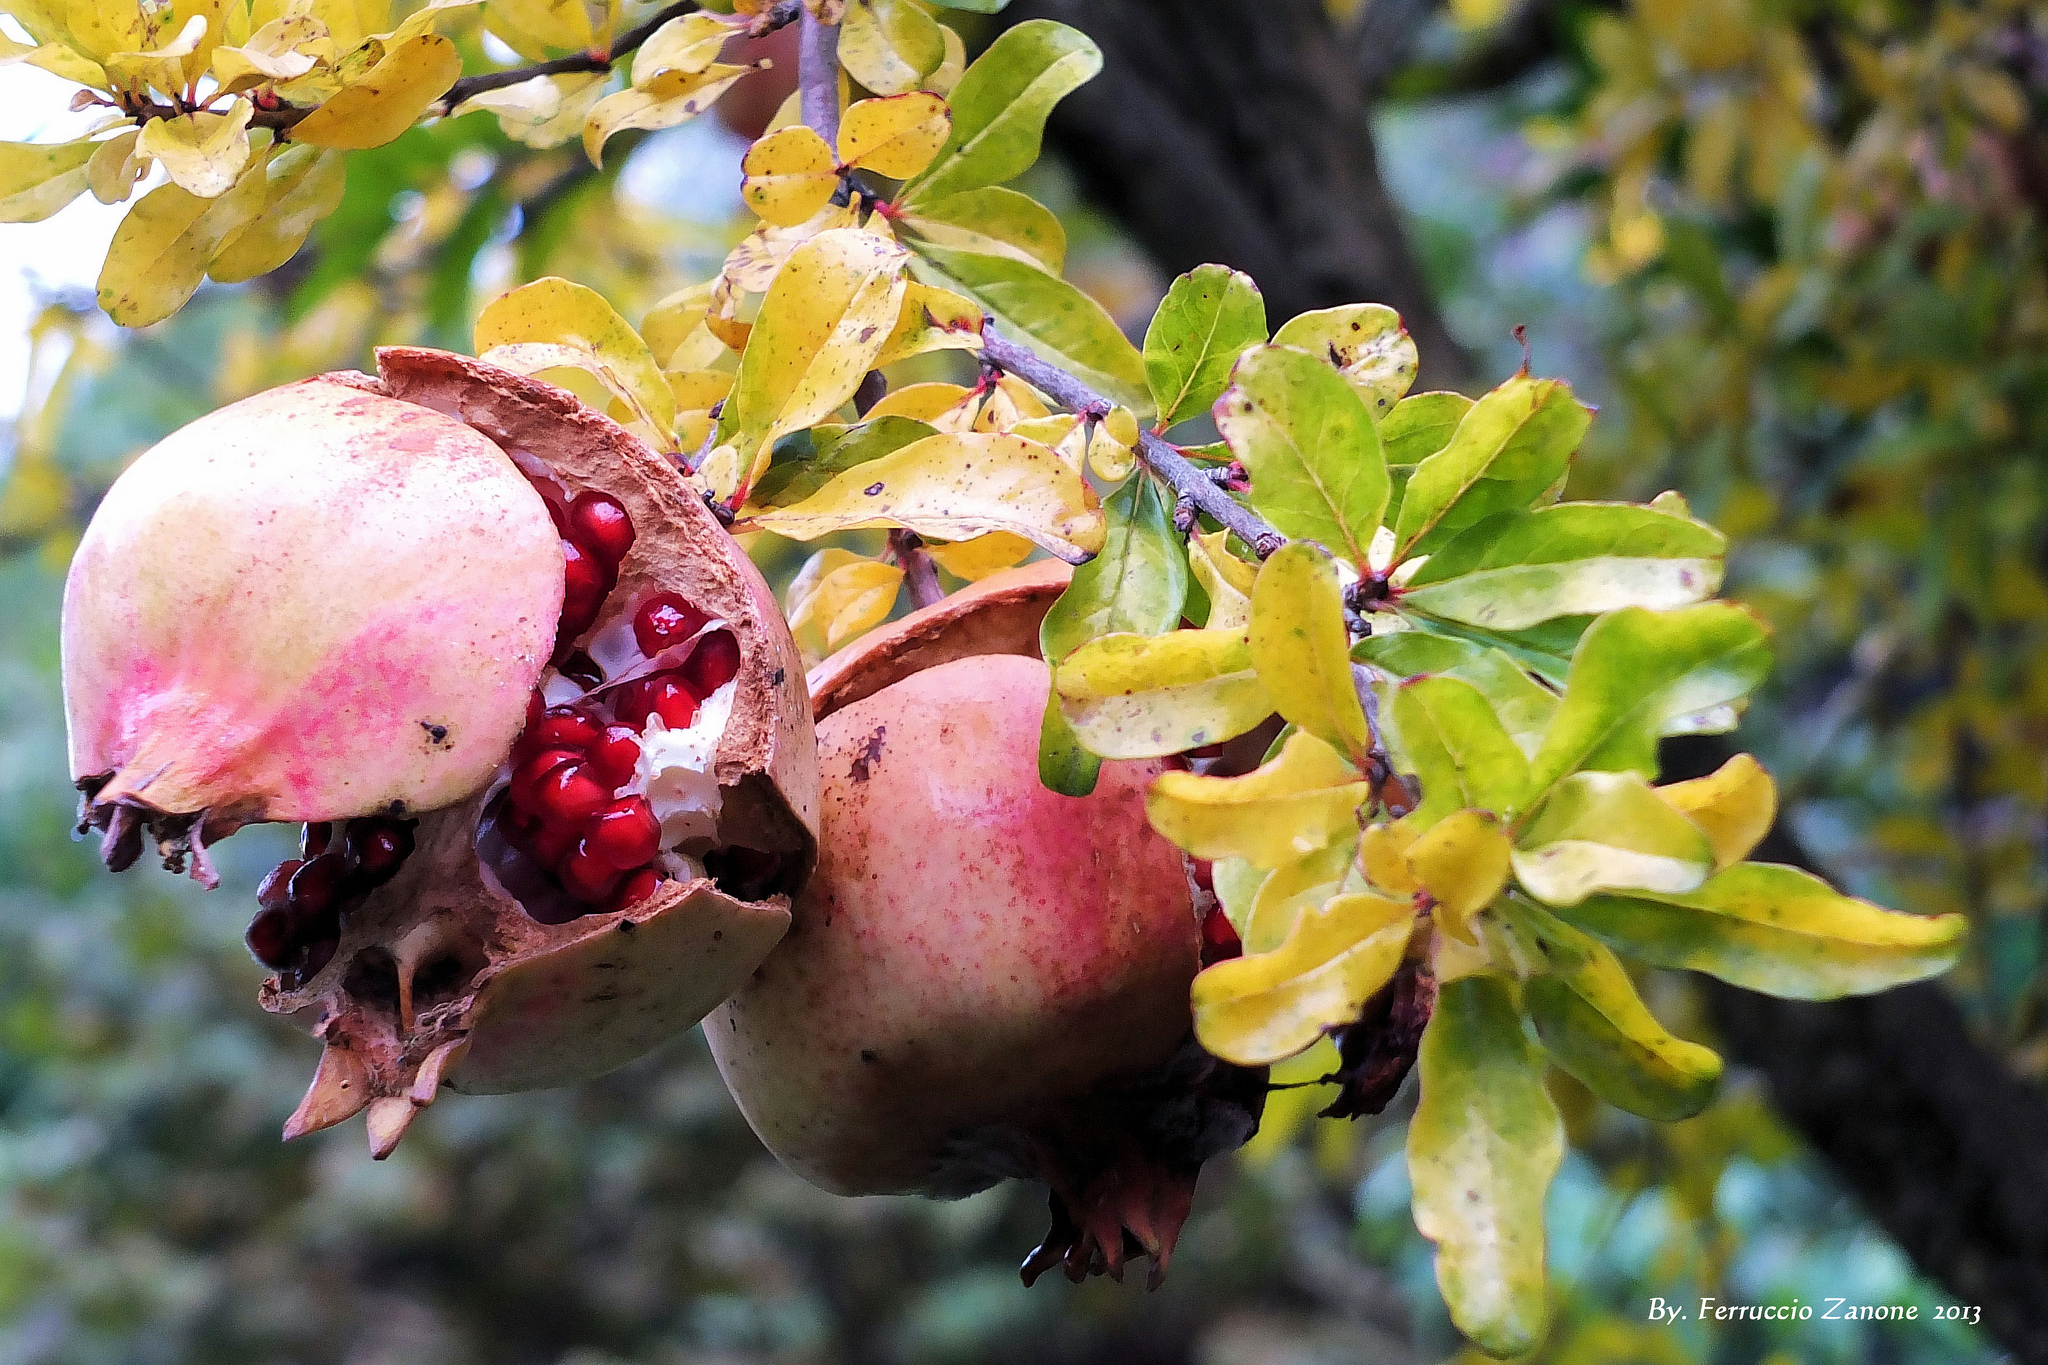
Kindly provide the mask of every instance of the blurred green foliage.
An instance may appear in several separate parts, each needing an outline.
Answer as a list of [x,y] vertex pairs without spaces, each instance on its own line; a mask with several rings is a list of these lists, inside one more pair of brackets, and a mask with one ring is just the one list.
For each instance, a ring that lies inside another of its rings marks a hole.
[[[77,527],[128,456],[218,403],[412,339],[462,346],[484,297],[549,272],[592,283],[629,315],[711,269],[744,225],[726,221],[738,147],[697,124],[617,151],[602,175],[568,154],[530,151],[470,118],[418,130],[352,163],[348,197],[293,266],[248,288],[209,291],[173,321],[130,336],[58,303],[41,319],[29,404],[7,440],[0,506],[0,967],[0,1359],[12,1362],[546,1362],[1422,1362],[1458,1350],[1406,1208],[1402,1109],[1362,1125],[1309,1124],[1318,1090],[1281,1091],[1253,1148],[1210,1169],[1167,1289],[1018,1284],[1011,1265],[1043,1225],[1038,1193],[1009,1186],[955,1205],[825,1196],[778,1169],[748,1134],[696,1038],[579,1090],[489,1099],[444,1096],[391,1161],[373,1166],[353,1125],[284,1147],[275,1136],[312,1070],[313,1042],[253,1005],[259,970],[239,946],[255,879],[284,852],[282,832],[254,828],[219,847],[224,886],[210,897],[155,871],[108,878],[70,830],[54,633],[62,567]],[[1963,989],[1982,1023],[2038,1074],[2048,1063],[2039,1014],[2048,723],[2048,590],[2042,587],[2048,348],[2040,199],[2044,20],[2020,6],[1648,1],[1579,23],[1577,47],[1540,83],[1463,106],[1397,110],[1392,160],[1457,155],[1474,124],[1531,125],[1508,179],[1431,212],[1425,243],[1466,326],[1513,314],[1546,327],[1614,401],[1597,425],[1581,494],[1680,488],[1739,540],[1730,587],[1779,623],[1780,682],[1744,732],[1784,774],[1801,832],[1852,885],[1919,910],[1967,909],[1983,930]],[[1557,1327],[1537,1359],[1555,1362],[1991,1361],[1977,1333],[1925,1319],[1940,1299],[1739,1082],[1700,1118],[1661,1129],[1617,1113],[1556,1078],[1576,1148],[1551,1196]],[[1703,1292],[1760,1304],[1843,1295],[1923,1306],[1917,1324],[1649,1325],[1649,1298],[1691,1303]],[[1053,183],[1032,188],[1070,212],[1076,278],[1119,311],[1147,312],[1158,277]],[[1538,221],[1590,280],[1544,298],[1498,264],[1504,238]],[[1705,1028],[1682,981],[1648,982],[1658,1013],[1694,1037]]]

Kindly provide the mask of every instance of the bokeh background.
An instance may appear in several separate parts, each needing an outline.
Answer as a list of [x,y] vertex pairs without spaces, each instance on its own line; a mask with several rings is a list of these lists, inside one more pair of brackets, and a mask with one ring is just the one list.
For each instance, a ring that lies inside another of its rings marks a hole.
[[[1172,273],[1211,258],[1252,270],[1277,322],[1303,308],[1380,298],[1404,309],[1434,387],[1490,386],[1521,362],[1511,328],[1524,323],[1538,372],[1563,376],[1601,409],[1572,493],[1640,497],[1674,486],[1734,536],[1730,588],[1778,627],[1779,674],[1743,729],[1788,796],[1779,849],[1888,904],[1973,917],[1971,952],[1949,980],[1859,1005],[1784,1007],[1668,975],[1645,984],[1667,1022],[1732,1054],[1724,1098],[1686,1124],[1645,1125],[1555,1077],[1576,1146],[1550,1198],[1556,1327],[1537,1359],[1561,1364],[2048,1361],[2048,1042],[2041,970],[2048,867],[2048,12],[2014,0],[1637,0],[1627,4],[1390,0],[1021,0],[993,21],[948,13],[976,47],[1006,21],[1051,14],[1093,33],[1110,54],[1105,75],[1071,99],[1028,186],[1067,220],[1070,276],[1139,330]],[[210,896],[152,869],[111,879],[71,834],[55,635],[63,565],[100,491],[150,441],[225,401],[410,340],[466,348],[475,311],[505,286],[557,273],[600,287],[628,316],[709,273],[748,226],[736,195],[743,138],[713,117],[617,146],[599,173],[573,148],[536,152],[470,115],[352,159],[345,203],[286,269],[245,287],[210,289],[164,325],[123,334],[93,309],[92,280],[121,209],[83,200],[43,224],[0,229],[0,1362],[406,1365],[1057,1362],[1272,1365],[1442,1361],[1459,1353],[1407,1210],[1403,1103],[1361,1124],[1312,1121],[1316,1090],[1279,1092],[1253,1145],[1208,1169],[1168,1287],[1019,1285],[1014,1266],[1043,1229],[1042,1192],[1014,1185],[954,1204],[827,1197],[780,1170],[751,1137],[694,1035],[603,1081],[547,1095],[440,1099],[387,1163],[369,1161],[358,1124],[280,1144],[317,1049],[253,1003],[261,972],[239,945],[255,879],[285,853],[284,831],[253,828],[217,849],[225,884]],[[1703,1293],[1734,1302],[1914,1304],[1916,1323],[1650,1324],[1651,1298],[1694,1305]],[[61,84],[19,64],[0,70],[0,138],[50,140],[70,128]],[[376,591],[376,573],[433,573],[432,565],[386,565],[332,591]],[[1977,1325],[1932,1319],[1954,1304],[1982,1310]],[[763,563],[786,578],[797,557],[766,545]]]

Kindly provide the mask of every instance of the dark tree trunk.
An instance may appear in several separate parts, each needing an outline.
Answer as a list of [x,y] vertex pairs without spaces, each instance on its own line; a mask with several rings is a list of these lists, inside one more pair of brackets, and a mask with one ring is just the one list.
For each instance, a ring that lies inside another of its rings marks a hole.
[[1222,262],[1250,273],[1264,293],[1273,326],[1302,311],[1353,302],[1385,302],[1400,311],[1421,352],[1425,387],[1463,387],[1472,377],[1471,361],[1446,329],[1381,180],[1352,45],[1335,31],[1320,0],[1016,0],[1005,19],[1054,18],[1084,30],[1104,49],[1104,74],[1061,102],[1051,124],[1052,141],[1093,201],[1119,217],[1155,261],[1174,274],[1206,262]]
[[[1054,17],[1087,31],[1105,50],[1104,74],[1064,101],[1051,126],[1054,144],[1096,202],[1117,216],[1159,265],[1175,273],[1210,260],[1248,270],[1261,285],[1275,324],[1299,311],[1370,299],[1398,307],[1422,351],[1425,385],[1459,387],[1471,381],[1471,361],[1448,335],[1379,174],[1364,105],[1367,76],[1385,71],[1334,32],[1319,0],[1016,0],[1005,18]],[[1939,986],[1924,984],[1873,997],[1820,1004],[1777,1001],[1713,984],[1710,997],[1726,1051],[1767,1078],[1778,1107],[1926,1274],[1984,1313],[1984,1327],[2027,1365],[2048,1365],[2048,1101],[1972,1040],[1959,1011]],[[1720,740],[1667,745],[1667,773],[1674,778],[1710,770],[1728,750]],[[1758,856],[1804,865],[1805,855],[1780,831]]]

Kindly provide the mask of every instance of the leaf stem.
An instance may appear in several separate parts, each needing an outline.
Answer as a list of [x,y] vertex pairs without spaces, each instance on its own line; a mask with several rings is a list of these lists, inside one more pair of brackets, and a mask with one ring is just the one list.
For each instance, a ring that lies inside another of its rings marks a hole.
[[[1171,443],[1153,432],[1141,430],[1137,454],[1151,472],[1166,482],[1179,497],[1237,535],[1263,560],[1286,543],[1285,536],[1233,498]],[[1107,415],[1113,404],[1074,376],[1000,334],[989,321],[984,323],[982,358],[986,364],[1020,378],[1070,410],[1087,415]]]

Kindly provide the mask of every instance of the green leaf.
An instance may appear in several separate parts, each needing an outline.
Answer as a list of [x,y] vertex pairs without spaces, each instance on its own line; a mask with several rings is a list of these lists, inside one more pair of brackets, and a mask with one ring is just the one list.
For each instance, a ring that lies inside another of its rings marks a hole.
[[1436,1278],[1454,1323],[1489,1355],[1521,1356],[1538,1346],[1547,1328],[1543,1207],[1546,1191],[1564,1156],[1563,1121],[1543,1084],[1541,1056],[1524,1035],[1508,981],[1482,974],[1444,982],[1420,1047],[1421,1098],[1407,1135],[1407,1154],[1417,1228],[1437,1246]]
[[1367,1001],[1385,985],[1400,965],[1416,918],[1413,904],[1360,892],[1339,896],[1301,915],[1279,948],[1214,964],[1195,978],[1190,994],[1196,1035],[1205,1050],[1233,1064],[1251,1067],[1270,1065],[1309,1048],[1327,1030],[1357,1021]]
[[1677,894],[1697,888],[1714,869],[1714,853],[1705,833],[1670,804],[1660,799],[1642,777],[1632,772],[1578,772],[1560,781],[1518,839],[1512,859],[1517,878],[1532,896],[1551,905],[1573,905],[1597,890],[1639,890]]
[[1274,336],[1272,344],[1294,348],[1330,362],[1360,395],[1375,418],[1387,413],[1413,383],[1418,363],[1417,350],[1394,309],[1380,304],[1352,304],[1304,313],[1286,322]]
[[1497,650],[1538,678],[1561,690],[1569,672],[1570,664],[1580,640],[1595,618],[1591,617],[1560,617],[1520,631],[1497,631],[1419,614],[1407,619],[1416,632]]
[[1512,913],[1541,939],[1550,967],[1523,983],[1523,1005],[1551,1059],[1610,1104],[1658,1122],[1676,1122],[1700,1112],[1713,1099],[1723,1067],[1713,1050],[1673,1036],[1644,1005],[1620,960],[1604,945],[1539,909],[1513,904]]
[[1246,932],[1253,914],[1258,894],[1273,874],[1267,869],[1259,868],[1242,858],[1225,857],[1214,860],[1211,865],[1212,886],[1226,916],[1242,936]]
[[1602,616],[1586,631],[1573,658],[1562,699],[1543,744],[1531,764],[1531,801],[1545,793],[1565,776],[1580,769],[1627,770],[1653,777],[1656,772],[1656,742],[1688,716],[1737,703],[1760,683],[1771,665],[1767,628],[1744,608],[1724,603],[1707,603],[1667,612],[1630,607]]
[[1407,484],[1396,530],[1398,560],[1429,551],[1458,532],[1498,512],[1528,508],[1562,477],[1592,418],[1589,410],[1575,399],[1566,383],[1518,375],[1471,405],[1445,448],[1421,461]]
[[937,247],[983,255],[1008,256],[1057,275],[1062,270],[1066,247],[1065,229],[1055,213],[1019,191],[1001,187],[987,187],[953,194],[918,205],[895,221],[904,234]]
[[1412,466],[1444,449],[1474,402],[1469,397],[1453,392],[1426,392],[1405,397],[1380,418],[1380,432],[1385,458],[1390,466]]
[[919,242],[915,250],[943,276],[933,282],[968,293],[994,317],[1018,333],[1035,352],[1075,374],[1111,400],[1138,411],[1151,410],[1142,357],[1099,303],[1071,284],[1032,265],[1010,257],[956,251]]
[[1114,632],[1156,637],[1178,627],[1189,583],[1188,561],[1155,482],[1142,472],[1128,479],[1103,502],[1108,525],[1102,551],[1076,569],[1069,584],[1041,622],[1041,655],[1054,666],[1083,644]]
[[937,432],[929,424],[890,414],[851,426],[823,424],[787,435],[775,443],[768,470],[756,481],[752,500],[766,506],[782,506],[799,502],[821,489],[841,472],[880,458]]
[[1042,721],[1038,755],[1038,768],[1041,784],[1050,790],[1071,797],[1083,797],[1092,793],[1097,783],[1102,759],[1086,750],[1061,710],[1058,692],[1050,688]]
[[87,166],[99,145],[87,139],[58,144],[0,143],[0,223],[27,223],[45,220],[72,202],[88,188]]
[[1054,679],[1067,720],[1090,751],[1107,758],[1159,757],[1226,740],[1255,727],[1273,708],[1254,672],[1243,632],[1172,631],[1155,637],[1114,633],[1086,643],[1062,659]]
[[1961,949],[1968,922],[1957,913],[1928,917],[1899,913],[1838,893],[1821,880],[1792,866],[1744,862],[1717,874],[1693,892],[1680,895],[1596,896],[1558,913],[1569,922],[1649,965],[1700,971],[1745,988],[1785,998],[1819,1000],[1873,992],[1938,974],[1953,964]]
[[1008,181],[1032,165],[1038,157],[1045,121],[1056,102],[1099,72],[1103,56],[1092,40],[1073,28],[1042,18],[1018,24],[1004,31],[966,71],[948,99],[954,116],[951,134],[935,162],[904,191],[903,202],[920,205],[950,194]]
[[1148,327],[1142,356],[1160,421],[1166,428],[1206,411],[1228,384],[1237,358],[1249,347],[1267,340],[1264,300],[1249,275],[1210,263],[1176,278]]
[[1251,475],[1250,501],[1284,536],[1315,541],[1361,567],[1389,496],[1389,481],[1374,420],[1356,391],[1323,360],[1282,346],[1262,346],[1245,353],[1234,371],[1232,384],[1215,406],[1216,421],[1231,449]]
[[1417,630],[1370,636],[1353,646],[1353,658],[1375,665],[1403,680],[1427,673],[1448,676],[1471,684],[1482,694],[1511,738],[1526,756],[1536,753],[1560,699],[1500,649]]
[[1409,818],[1418,829],[1425,829],[1456,810],[1470,808],[1510,816],[1523,800],[1530,764],[1481,693],[1469,683],[1450,677],[1423,677],[1403,684],[1393,692],[1389,739],[1398,768],[1419,778],[1423,801]]
[[1635,504],[1570,502],[1530,512],[1502,512],[1467,529],[1432,554],[1404,584],[1400,601],[1404,608],[1498,630],[1518,630],[1559,616],[1596,614],[1626,606],[1665,608],[1689,605],[1711,596],[1721,584],[1726,538],[1702,522]]
[[1280,715],[1361,763],[1372,742],[1352,673],[1341,586],[1336,565],[1326,552],[1309,542],[1295,541],[1279,549],[1261,568],[1253,586],[1249,640],[1252,658],[1262,684]]

